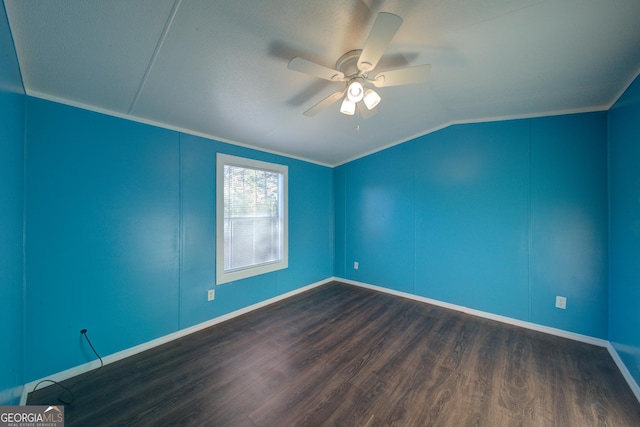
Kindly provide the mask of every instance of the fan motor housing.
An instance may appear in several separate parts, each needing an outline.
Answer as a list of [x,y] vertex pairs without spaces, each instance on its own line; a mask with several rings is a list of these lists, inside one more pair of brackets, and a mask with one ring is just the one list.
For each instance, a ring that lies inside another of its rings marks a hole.
[[358,60],[362,52],[361,48],[347,52],[340,57],[336,63],[336,70],[341,71],[345,76],[349,78],[359,76],[366,77],[366,74],[360,72],[358,68]]

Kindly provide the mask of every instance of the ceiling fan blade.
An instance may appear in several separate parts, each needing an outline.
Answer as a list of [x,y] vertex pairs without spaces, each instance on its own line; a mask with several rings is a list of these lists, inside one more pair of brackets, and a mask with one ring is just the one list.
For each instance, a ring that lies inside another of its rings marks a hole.
[[377,87],[382,87],[412,84],[421,83],[425,81],[429,73],[431,68],[430,64],[402,68],[394,70],[384,71],[377,74],[370,82]]
[[363,72],[367,72],[373,70],[384,53],[403,21],[399,16],[390,13],[382,12],[377,15],[373,26],[358,61],[358,69]]
[[363,119],[366,120],[373,116],[377,114],[378,111],[376,107],[370,110],[367,108],[363,101],[359,101],[357,105],[359,111]]
[[305,59],[298,57],[294,57],[288,64],[289,69],[317,77],[323,79],[331,81],[344,81],[345,77],[343,73],[339,71],[326,67]]
[[307,110],[303,113],[305,116],[312,117],[321,111],[333,104],[345,95],[345,91],[339,91],[341,92],[336,92],[330,95],[319,102]]

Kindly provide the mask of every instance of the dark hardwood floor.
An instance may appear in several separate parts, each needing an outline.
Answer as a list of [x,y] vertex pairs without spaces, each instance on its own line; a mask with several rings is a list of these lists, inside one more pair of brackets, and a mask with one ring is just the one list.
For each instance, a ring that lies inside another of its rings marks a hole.
[[[548,335],[369,290],[338,283],[331,283],[110,365],[62,383],[73,384],[74,403],[65,407],[66,426],[148,425],[153,426],[291,426],[296,425],[383,426],[640,426],[640,405],[605,349]],[[58,404],[59,387],[51,386],[31,394],[29,404]],[[93,343],[99,350],[99,339]]]

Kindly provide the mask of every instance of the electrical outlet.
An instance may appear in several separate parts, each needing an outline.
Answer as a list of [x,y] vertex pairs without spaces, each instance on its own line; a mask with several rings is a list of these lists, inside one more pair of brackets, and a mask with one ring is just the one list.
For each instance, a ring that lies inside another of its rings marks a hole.
[[209,291],[208,289],[208,301],[213,301],[215,298],[215,291],[214,289],[210,289]]
[[356,260],[353,265],[353,268],[356,270],[360,269],[359,268],[359,264]]
[[556,300],[555,307],[561,309],[566,309],[567,298],[562,296],[556,296]]

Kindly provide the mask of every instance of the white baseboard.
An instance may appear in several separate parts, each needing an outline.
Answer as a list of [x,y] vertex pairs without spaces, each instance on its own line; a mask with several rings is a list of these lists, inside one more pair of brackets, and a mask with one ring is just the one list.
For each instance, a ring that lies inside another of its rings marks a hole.
[[513,325],[540,332],[606,348],[637,399],[640,403],[640,388],[635,380],[611,343],[606,340],[557,329],[511,318],[481,311],[462,306],[431,299],[415,295],[378,286],[341,278],[335,278],[334,280],[353,285],[389,294],[462,312],[479,317],[497,321],[503,323]]
[[[104,365],[115,362],[196,332],[293,296],[325,284],[336,281],[393,295],[461,312],[475,316],[540,332],[606,348],[640,403],[640,388],[609,341],[601,339],[511,318],[436,300],[361,282],[337,277],[332,277],[289,292],[190,327],[122,351],[103,357]],[[20,405],[25,405],[27,396],[40,381],[49,380],[59,382],[92,370],[100,366],[99,361],[93,361],[23,385]]]
[[640,402],[640,387],[633,377],[628,369],[620,357],[618,353],[611,343],[609,342],[607,346],[609,353],[613,359],[621,373],[627,382],[638,401]]
[[[329,278],[291,291],[232,312],[175,332],[142,344],[121,351],[113,354],[102,357],[104,365],[107,365],[180,338],[239,316],[258,309],[280,301],[333,281],[335,278]],[[95,360],[48,376],[44,378],[32,381],[24,385],[20,401],[20,405],[24,406],[27,400],[28,394],[32,392],[35,386],[42,381],[51,381],[60,382],[100,367],[100,362]],[[45,384],[38,389],[48,386]]]
[[504,316],[494,314],[462,306],[415,295],[378,286],[345,279],[337,278],[335,280],[361,287],[370,289],[393,295],[450,309],[479,317],[529,329],[594,345],[606,348],[610,343],[606,340],[566,331]]

